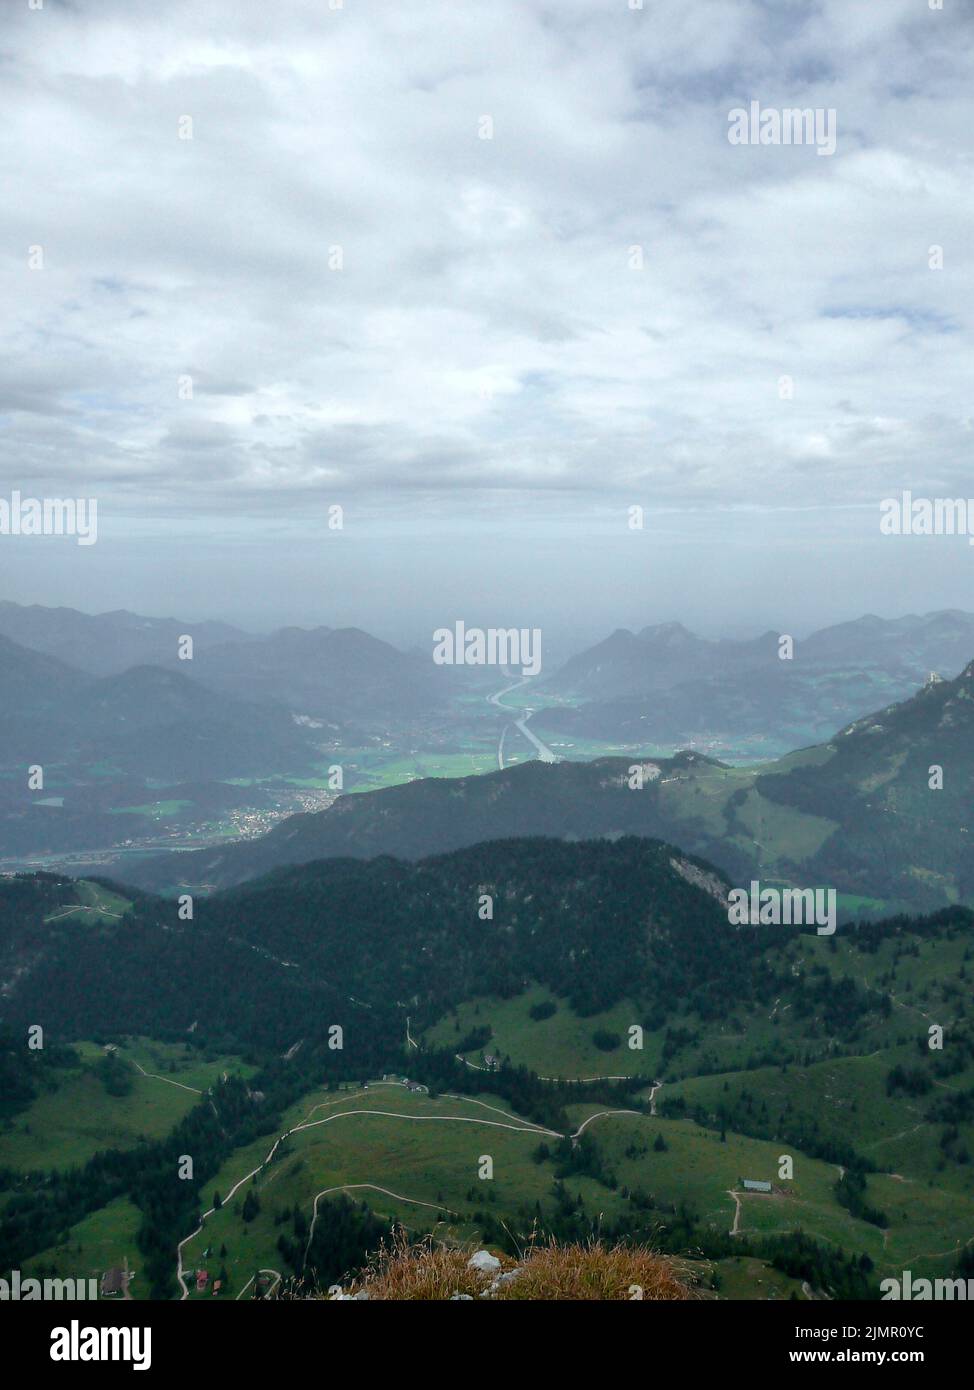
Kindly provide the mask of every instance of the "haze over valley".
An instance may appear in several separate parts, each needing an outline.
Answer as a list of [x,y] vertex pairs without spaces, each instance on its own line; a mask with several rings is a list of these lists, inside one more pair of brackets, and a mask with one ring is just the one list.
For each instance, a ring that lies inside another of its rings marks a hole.
[[[653,1352],[690,1345],[693,1370],[746,1374],[798,1364],[912,1364],[942,1375],[974,1289],[974,505],[971,486],[974,197],[970,175],[974,19],[961,0],[401,0],[292,0],[274,7],[231,0],[19,0],[3,10],[0,161],[7,184],[0,255],[0,1302],[17,1302],[8,1354],[211,1376],[240,1350],[264,1381],[333,1331],[323,1301],[619,1301]],[[359,1338],[358,1366],[382,1374],[381,1353]]]

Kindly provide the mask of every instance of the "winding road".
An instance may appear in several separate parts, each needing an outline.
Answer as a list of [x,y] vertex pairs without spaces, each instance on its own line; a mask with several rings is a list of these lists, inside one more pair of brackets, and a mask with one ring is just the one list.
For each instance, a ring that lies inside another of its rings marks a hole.
[[[466,1123],[526,1133],[542,1134],[563,1139],[560,1133],[520,1118],[487,1103],[445,1093],[445,1098],[457,1100],[465,1104],[479,1105],[514,1123],[469,1116],[417,1116],[371,1109],[355,1109],[336,1113],[314,1121],[307,1118],[278,1137],[262,1162],[235,1183],[221,1203],[229,1202],[244,1184],[261,1172],[271,1161],[282,1142],[292,1134],[321,1126],[339,1119],[361,1115],[378,1116],[412,1122]],[[181,1301],[189,1298],[182,1259],[184,1247],[202,1231],[207,1219],[217,1208],[213,1207],[204,1212],[196,1229],[178,1243],[176,1277],[181,1290]],[[318,1199],[329,1191],[343,1190],[348,1187],[375,1188],[397,1199],[431,1207],[435,1205],[393,1193],[375,1184],[361,1183],[326,1189],[315,1197],[314,1212],[316,1217]],[[308,1116],[326,1105],[343,1103],[336,1100],[313,1107]],[[364,1095],[363,1090],[341,1099],[346,1102]],[[370,1089],[380,1085],[403,1085],[395,1082],[371,1082]],[[261,1273],[278,1273],[271,1269]]]
[[[519,718],[513,718],[513,724],[535,748],[538,757],[542,762],[554,763],[560,760],[556,754],[526,726],[534,711],[526,708]],[[523,677],[514,681],[488,697],[488,702],[500,709],[513,715],[518,712],[502,702],[502,697],[512,691],[530,683],[532,677]],[[501,732],[498,745],[498,769],[503,770],[505,765],[503,752],[505,737],[509,725],[505,725]]]
[[189,1086],[161,1075],[145,1071],[141,1064],[133,1059],[129,1059],[140,1074],[146,1077],[163,1081],[169,1084],[198,1095],[205,1094],[201,1089]]
[[[281,1282],[282,1276],[280,1272],[272,1269],[260,1269],[259,1274],[265,1274],[274,1275],[274,1281],[264,1296],[269,1297],[274,1293]],[[251,1276],[236,1297],[235,1301],[239,1301],[243,1296],[252,1283],[253,1284],[256,1276]]]
[[[584,1077],[559,1077],[539,1075],[538,1079],[545,1082],[564,1084],[586,1084],[590,1083],[623,1080],[629,1081],[633,1079],[632,1075],[617,1075],[613,1074]],[[469,1068],[481,1072],[493,1070],[467,1060],[462,1054],[456,1053],[454,1058]],[[649,1098],[651,1106],[650,1115],[656,1115],[654,1095],[664,1083],[656,1082]]]
[[323,1190],[314,1197],[312,1222],[310,1224],[308,1239],[305,1250],[303,1264],[306,1265],[312,1241],[318,1214],[318,1203],[320,1198],[335,1192],[345,1192],[354,1190],[367,1189],[382,1193],[399,1201],[443,1212],[449,1215],[451,1210],[441,1205],[427,1202],[401,1195],[379,1185],[370,1183],[341,1184]]
[[569,1136],[573,1146],[589,1124],[598,1119],[606,1116],[619,1115],[634,1115],[641,1116],[643,1112],[626,1109],[620,1109],[597,1112],[586,1119],[579,1128],[573,1134]]
[[[615,1115],[639,1116],[645,1112],[628,1109],[616,1109],[595,1112],[584,1121],[575,1132],[568,1136],[475,1098],[443,1092],[443,1098],[482,1108],[502,1117],[498,1120],[473,1116],[410,1115],[377,1109],[355,1109],[337,1112],[316,1120],[310,1119],[317,1111],[362,1097],[367,1091],[360,1090],[338,1100],[322,1102],[312,1107],[303,1121],[279,1135],[261,1162],[236,1182],[221,1202],[221,1207],[232,1200],[241,1187],[266,1168],[283,1142],[293,1134],[328,1124],[339,1119],[360,1116],[374,1116],[416,1123],[464,1123],[562,1139],[568,1137],[573,1146],[588,1126],[598,1119]],[[376,1183],[362,1182],[334,1185],[315,1194],[312,1219],[304,1257],[306,1262],[313,1237],[320,1199],[335,1192],[367,1189],[381,1193],[395,1200],[449,1214],[450,1208],[395,1192]],[[183,1260],[183,1248],[203,1231],[206,1221],[217,1209],[214,1205],[203,1213],[196,1228],[178,1243],[176,1278],[181,1290],[180,1302],[190,1297]],[[140,1074],[197,1094],[204,1094],[199,1090],[156,1073],[148,1073],[135,1059],[129,1059]],[[260,1268],[259,1274],[273,1275],[274,1281],[265,1296],[273,1294],[283,1279],[280,1271]],[[370,1083],[371,1090],[383,1085],[405,1088],[405,1082],[375,1081]],[[663,1083],[656,1082],[650,1096],[651,1114],[655,1114],[655,1094]],[[257,1276],[252,1276],[235,1297],[241,1299]],[[740,1202],[731,1234],[737,1234]],[[598,1077],[584,1080],[630,1079]]]
[[735,1213],[733,1225],[728,1234],[734,1236],[742,1233],[740,1227],[740,1220],[742,1212],[742,1196],[754,1197],[768,1199],[773,1197],[774,1193],[763,1193],[749,1192],[745,1194],[740,1194],[732,1189],[727,1189],[727,1195],[731,1197],[735,1203]]

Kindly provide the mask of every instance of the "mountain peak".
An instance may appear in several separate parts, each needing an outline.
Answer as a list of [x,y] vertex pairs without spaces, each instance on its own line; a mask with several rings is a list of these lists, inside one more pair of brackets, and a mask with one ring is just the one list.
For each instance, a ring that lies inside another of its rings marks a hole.
[[649,626],[641,630],[638,636],[640,641],[657,641],[671,644],[692,642],[696,643],[701,640],[680,623],[673,621]]

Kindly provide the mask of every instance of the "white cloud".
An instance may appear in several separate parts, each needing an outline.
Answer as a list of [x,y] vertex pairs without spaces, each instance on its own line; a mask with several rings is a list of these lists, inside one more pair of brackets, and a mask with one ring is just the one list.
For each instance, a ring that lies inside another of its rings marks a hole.
[[[0,408],[4,485],[94,493],[119,512],[239,512],[361,497],[378,508],[408,493],[466,514],[516,489],[561,493],[566,510],[617,494],[653,507],[859,503],[926,476],[961,484],[969,475],[972,183],[968,136],[973,25],[958,5],[940,14],[908,0],[626,6],[625,0],[491,0],[490,4],[349,0],[337,11],[322,3],[54,1],[5,17],[0,93],[7,203],[0,261],[4,305]],[[825,160],[807,148],[733,148],[726,139],[728,109],[749,100],[837,109],[838,153]],[[26,269],[30,245],[43,246],[45,270]],[[944,246],[945,270],[927,268],[932,244]],[[782,374],[795,379],[794,400],[778,399]],[[628,269],[631,245],[643,246],[644,270]],[[181,376],[194,378],[193,400],[178,399]],[[477,138],[483,115],[494,120],[493,140]],[[195,138],[176,138],[186,114]]]

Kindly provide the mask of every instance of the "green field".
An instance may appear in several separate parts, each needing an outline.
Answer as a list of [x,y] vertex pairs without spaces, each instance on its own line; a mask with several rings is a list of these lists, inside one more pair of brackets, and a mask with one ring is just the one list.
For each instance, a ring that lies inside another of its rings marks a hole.
[[[581,1020],[564,1000],[556,1000],[544,987],[535,986],[508,1000],[484,996],[467,1001],[428,1030],[423,1039],[428,1046],[454,1047],[475,1029],[490,1027],[491,1041],[462,1054],[469,1063],[482,1066],[485,1052],[528,1066],[543,1076],[572,1079],[591,1076],[644,1075],[674,1080],[703,1073],[732,1073],[763,1059],[786,1061],[818,1052],[823,1060],[831,1054],[836,1042],[812,1020],[795,1017],[790,1004],[737,1008],[719,1020],[702,1022],[690,1013],[680,1021],[692,1040],[664,1058],[664,1033],[644,1031],[642,1050],[628,1048],[628,1028],[642,1019],[638,1006],[624,1001],[607,1011]],[[869,990],[885,991],[891,979],[896,1002],[889,1019],[872,1023],[851,1050],[865,1054],[900,1048],[904,1057],[926,1039],[930,1018],[947,1025],[965,1015],[957,981],[967,949],[962,939],[921,941],[908,959],[897,966],[894,944],[883,944],[875,953],[863,953],[843,939],[841,926],[835,938],[802,935],[782,952],[782,964],[797,974],[825,966],[836,979],[847,977]],[[601,1028],[620,1036],[620,1045],[606,1053],[594,1045],[593,1034]],[[551,1000],[558,1006],[554,1016],[537,1021],[530,1018],[531,1006]],[[886,1070],[902,1057],[899,1052],[887,1059]]]
[[801,1282],[782,1273],[766,1262],[750,1257],[732,1257],[714,1262],[713,1268],[718,1278],[717,1298],[736,1301],[797,1299],[803,1301],[808,1299]]
[[[482,1066],[484,1052],[525,1064],[545,1077],[576,1079],[580,1078],[640,1075],[652,1071],[653,1049],[640,1051],[629,1050],[627,1029],[641,1017],[634,1007],[624,1001],[608,1011],[582,1019],[541,985],[507,1000],[485,997],[462,1003],[452,1015],[441,1020],[424,1035],[429,1046],[448,1047],[476,1028],[489,1023],[493,1034],[491,1041],[479,1049],[462,1054],[469,1063]],[[620,1045],[609,1051],[602,1050],[593,1042],[593,1034],[600,1028],[619,1035]],[[550,1001],[558,1005],[555,1015],[538,1021],[530,1018],[530,1007]]]
[[[119,1047],[118,1054],[131,1068],[131,1090],[125,1095],[109,1094],[97,1070],[106,1052],[93,1042],[74,1045],[81,1058],[81,1066],[57,1068],[51,1079],[52,1085],[0,1129],[0,1166],[23,1171],[42,1169],[62,1170],[86,1162],[96,1152],[110,1148],[131,1149],[143,1139],[161,1139],[198,1102],[203,1091],[228,1070],[246,1074],[248,1070],[237,1058],[219,1057],[207,1060],[183,1045],[158,1043],[136,1038]],[[136,1064],[140,1065],[152,1075],[141,1075]]]
[[[591,1128],[619,1182],[648,1190],[659,1202],[686,1203],[703,1222],[717,1230],[732,1230],[736,1203],[730,1193],[743,1177],[773,1182],[773,1195],[737,1192],[741,1207],[738,1230],[751,1235],[773,1235],[799,1229],[848,1253],[868,1253],[882,1275],[907,1269],[943,1273],[950,1268],[967,1236],[974,1236],[974,1193],[947,1192],[918,1182],[879,1173],[868,1178],[869,1199],[890,1217],[887,1231],[851,1216],[837,1201],[834,1190],[839,1170],[833,1165],[806,1156],[784,1142],[752,1139],[728,1131],[725,1137],[686,1121],[615,1115],[596,1120]],[[646,1139],[662,1132],[668,1147],[664,1153],[649,1150],[635,1159],[626,1157],[627,1148]],[[794,1179],[778,1180],[779,1160],[786,1153],[794,1159]]]
[[[687,1121],[611,1113],[593,1121],[589,1127],[620,1183],[650,1192],[658,1201],[675,1205],[685,1202],[703,1223],[718,1231],[732,1230],[736,1203],[730,1193],[745,1178],[774,1181],[781,1193],[766,1197],[755,1194],[742,1195],[741,1230],[751,1233],[783,1232],[799,1228],[854,1249],[864,1248],[871,1235],[863,1222],[854,1222],[834,1201],[835,1168],[819,1161],[798,1156],[792,1183],[777,1183],[780,1144],[728,1133],[723,1141],[718,1134]],[[572,1108],[569,1114],[577,1123],[606,1107],[591,1104]],[[651,1146],[659,1134],[663,1134],[667,1149],[659,1153]],[[630,1146],[646,1148],[635,1158],[626,1156]]]
[[71,919],[88,922],[112,922],[123,916],[131,905],[130,901],[98,884],[80,879],[74,886],[76,897],[80,900],[77,906],[60,909],[44,918],[47,924],[54,921]]
[[141,1219],[140,1211],[128,1199],[119,1199],[88,1215],[70,1229],[60,1243],[25,1261],[22,1272],[24,1277],[54,1277],[82,1279],[99,1278],[108,1268],[128,1266],[132,1278],[129,1289],[130,1296],[136,1299],[147,1296],[145,1281],[139,1278],[140,1255],[136,1243],[136,1235]]
[[[942,1024],[949,1047],[952,1031],[964,1029],[969,1009],[965,987],[970,948],[964,935],[913,940],[907,950],[891,938],[863,952],[839,931],[835,938],[803,936],[789,945],[782,959],[791,973],[810,973],[824,967],[835,981],[847,978],[866,990],[892,994],[888,1017],[875,1015],[842,1047],[812,1017],[796,1017],[791,1003],[734,1010],[718,1021],[681,1020],[689,1040],[664,1057],[662,1036],[646,1032],[643,1051],[600,1053],[590,1038],[597,1026],[623,1035],[640,1012],[625,1003],[606,1014],[580,1020],[561,999],[553,1017],[531,1020],[530,1007],[552,997],[540,987],[508,1000],[485,997],[468,1002],[423,1035],[424,1044],[450,1047],[475,1029],[490,1026],[492,1039],[464,1056],[478,1066],[487,1051],[555,1078],[638,1073],[664,1081],[655,1098],[658,1108],[683,1100],[706,1119],[706,1128],[689,1117],[601,1118],[591,1128],[620,1184],[648,1187],[659,1202],[688,1203],[697,1217],[715,1230],[730,1230],[736,1203],[727,1193],[741,1176],[776,1179],[778,1157],[788,1152],[795,1160],[795,1178],[771,1198],[742,1194],[741,1229],[748,1234],[767,1235],[798,1229],[847,1252],[867,1253],[881,1272],[894,1273],[907,1267],[939,1274],[950,1271],[965,1243],[974,1240],[974,1196],[970,1165],[945,1156],[941,1141],[946,1125],[928,1120],[930,1104],[974,1087],[974,1066],[953,1070],[918,1096],[886,1087],[894,1066],[913,1071],[937,1056],[926,1048],[931,1021]],[[837,1165],[812,1158],[794,1141],[797,1133],[815,1142],[849,1147],[880,1170],[868,1177],[868,1203],[886,1214],[887,1230],[852,1217],[836,1200]],[[623,1151],[647,1125],[662,1125],[670,1148],[662,1156],[651,1150],[633,1170]],[[952,1125],[955,1147],[974,1154],[974,1123]],[[579,1121],[598,1107],[589,1106],[571,1112]]]
[[[277,1245],[297,1208],[310,1223],[316,1201],[341,1192],[417,1234],[434,1229],[447,1239],[475,1240],[485,1213],[505,1216],[551,1203],[555,1173],[553,1161],[537,1161],[538,1144],[556,1142],[539,1127],[512,1114],[509,1103],[495,1097],[431,1096],[375,1080],[365,1088],[311,1091],[290,1107],[274,1130],[234,1152],[198,1197],[205,1212],[219,1192],[222,1204],[207,1214],[201,1231],[185,1242],[182,1262],[191,1299],[213,1297],[195,1292],[194,1270],[206,1267],[212,1278],[225,1266],[228,1297],[245,1295],[257,1270],[290,1277]],[[963,1238],[974,1233],[974,1192],[936,1187],[907,1172],[873,1174],[868,1179],[868,1199],[889,1216],[888,1230],[852,1216],[836,1199],[837,1166],[808,1156],[786,1142],[705,1128],[690,1119],[624,1112],[604,1103],[587,1102],[567,1107],[570,1126],[593,1138],[616,1184],[612,1189],[588,1176],[568,1176],[566,1188],[609,1222],[626,1214],[631,1190],[651,1199],[661,1214],[684,1206],[705,1229],[755,1238],[798,1230],[848,1254],[868,1253],[880,1277],[909,1268],[920,1274],[948,1272]],[[134,1238],[139,1213],[122,1201],[89,1216],[29,1264],[30,1270],[86,1277],[125,1260],[139,1270]],[[881,1059],[838,1059],[801,1073],[811,1110],[877,1095]],[[717,1261],[718,1298],[804,1297],[800,1283],[749,1256]],[[744,1084],[763,1095],[787,1094],[797,1075],[769,1069],[729,1077],[696,1078],[672,1089],[692,1099],[726,1098],[725,1085]],[[178,1076],[204,1082],[223,1063],[179,1060]],[[143,1042],[125,1050],[159,1066],[175,1060],[164,1047]],[[744,1177],[772,1181],[772,1195],[742,1193]],[[878,1106],[875,1114],[858,1113],[857,1126],[887,1126]],[[250,1221],[243,1220],[243,1199],[254,1190],[260,1208]],[[793,1157],[793,1178],[778,1177],[783,1154]],[[485,1155],[493,1161],[493,1179],[478,1176]],[[527,1242],[531,1234],[512,1223],[512,1235]],[[872,1060],[874,1071],[856,1076],[855,1068]],[[291,1130],[273,1152],[276,1139]]]
[[[550,1160],[538,1164],[532,1156],[542,1135],[495,1127],[483,1121],[513,1122],[471,1099],[419,1096],[375,1082],[366,1091],[312,1095],[291,1109],[286,1126],[313,1123],[290,1136],[255,1177],[247,1176],[265,1160],[274,1140],[270,1136],[236,1153],[211,1185],[218,1193],[235,1195],[207,1217],[203,1230],[184,1246],[184,1269],[225,1264],[233,1297],[241,1292],[258,1269],[286,1275],[276,1244],[282,1221],[298,1206],[310,1220],[316,1194],[339,1190],[417,1232],[437,1227],[443,1236],[474,1237],[482,1201],[502,1212],[549,1201],[554,1174]],[[612,1191],[588,1177],[569,1177],[567,1187],[583,1196],[587,1208],[611,1219],[626,1211],[628,1188],[650,1195],[661,1209],[686,1205],[698,1221],[718,1234],[733,1231],[755,1238],[799,1230],[848,1253],[868,1253],[881,1273],[909,1268],[944,1271],[956,1253],[958,1224],[974,1229],[974,1197],[947,1193],[880,1174],[870,1179],[870,1197],[890,1215],[888,1232],[850,1215],[836,1199],[837,1168],[772,1141],[710,1131],[688,1120],[603,1112],[603,1105],[585,1104],[568,1108],[575,1128],[594,1115],[585,1132],[594,1137],[619,1186]],[[250,1222],[242,1220],[242,1200],[251,1186],[260,1199],[260,1211]],[[741,1192],[743,1177],[773,1181],[771,1196]],[[494,1160],[494,1179],[489,1183],[478,1180],[478,1165],[485,1154]],[[772,1284],[788,1297],[795,1284],[761,1265]],[[780,1157],[789,1151],[794,1159],[794,1178],[778,1179]],[[662,1133],[666,1149],[658,1151],[653,1143]],[[488,1101],[507,1112],[503,1101]],[[747,1282],[738,1269],[736,1283]]]
[[169,819],[177,817],[194,805],[193,801],[181,799],[171,799],[157,801],[140,805],[114,808],[113,814],[138,814],[148,818],[157,819]]
[[369,791],[426,778],[459,778],[497,770],[496,739],[477,740],[467,749],[460,751],[443,751],[427,750],[403,755],[399,753],[380,754],[373,751],[346,759],[344,765],[348,771],[355,774],[355,780],[346,788],[351,792]]
[[[193,1271],[204,1263],[204,1249],[228,1252],[215,1262],[227,1266],[231,1295],[236,1296],[258,1268],[281,1271],[276,1214],[299,1207],[311,1218],[315,1196],[327,1189],[342,1189],[352,1198],[364,1200],[380,1215],[398,1218],[417,1233],[440,1225],[446,1234],[471,1237],[478,1207],[467,1198],[471,1188],[502,1210],[547,1196],[551,1174],[530,1157],[543,1135],[537,1127],[512,1115],[504,1101],[488,1096],[469,1099],[416,1095],[394,1085],[374,1081],[367,1090],[311,1093],[286,1114],[283,1130],[305,1123],[311,1126],[291,1135],[277,1151],[272,1162],[206,1219],[203,1231],[184,1247],[183,1266]],[[204,1206],[211,1207],[213,1189],[224,1197],[264,1161],[275,1140],[271,1136],[236,1152],[207,1189]],[[251,1222],[242,1221],[243,1196],[251,1185],[260,1197],[261,1211]],[[493,1158],[494,1178],[489,1182],[478,1178],[478,1166],[483,1155]],[[585,1178],[581,1189],[593,1198],[598,1186]]]
[[462,747],[440,750],[427,748],[405,752],[400,748],[376,746],[355,746],[344,748],[328,762],[318,765],[314,775],[301,777],[281,775],[261,778],[227,778],[228,785],[243,787],[279,782],[293,787],[326,790],[330,788],[329,766],[341,764],[345,780],[344,791],[350,793],[374,790],[424,778],[456,778],[497,770],[497,738],[491,733],[482,737],[459,738]]
[[[902,1094],[886,1095],[886,1076],[895,1063],[913,1063],[909,1048],[884,1050],[872,1056],[839,1058],[805,1067],[769,1068],[688,1079],[663,1088],[659,1100],[683,1097],[691,1104],[703,1106],[715,1118],[724,1113],[730,1125],[747,1125],[751,1117],[767,1117],[782,1130],[803,1117],[812,1120],[823,1137],[853,1143],[857,1152],[881,1168],[887,1168],[914,1183],[934,1182],[947,1192],[970,1193],[972,1186],[970,1174],[960,1165],[944,1164],[939,1143],[941,1128],[924,1119],[931,1093],[917,1098]],[[974,1146],[974,1125],[960,1125],[959,1131],[970,1147]],[[954,1084],[959,1088],[972,1083],[962,1072]]]

